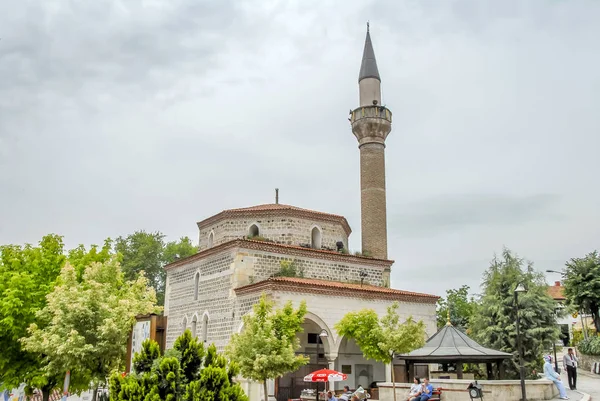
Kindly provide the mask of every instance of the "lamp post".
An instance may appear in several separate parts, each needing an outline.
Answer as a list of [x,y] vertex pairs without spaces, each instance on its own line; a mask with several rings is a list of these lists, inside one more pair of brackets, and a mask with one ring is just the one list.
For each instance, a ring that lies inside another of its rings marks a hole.
[[[318,371],[319,363],[319,344],[322,343],[323,339],[324,339],[328,338],[328,334],[326,330],[324,328],[318,335],[316,351],[316,359],[317,369]],[[319,387],[318,383],[317,381],[316,401],[319,401],[319,391],[318,387]]]
[[525,374],[524,370],[523,351],[522,342],[521,344],[520,325],[519,311],[518,300],[518,294],[527,292],[525,286],[520,282],[514,290],[514,299],[516,315],[516,325],[517,343],[519,354],[520,376],[522,397],[522,401],[526,401]]

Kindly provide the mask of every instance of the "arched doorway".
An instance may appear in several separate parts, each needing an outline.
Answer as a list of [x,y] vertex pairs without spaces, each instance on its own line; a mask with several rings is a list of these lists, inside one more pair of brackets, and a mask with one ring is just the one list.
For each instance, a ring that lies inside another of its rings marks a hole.
[[362,352],[354,340],[343,337],[339,342],[338,353],[338,357],[335,366],[336,370],[340,371],[348,375],[348,381],[339,384],[339,388],[348,385],[351,389],[355,389],[361,386],[366,389],[370,388],[371,383],[376,382],[382,382],[386,381],[386,368],[383,363],[372,360],[365,359]]
[[[328,357],[332,349],[332,334],[330,330],[319,317],[311,313],[307,313],[303,326],[303,331],[298,336],[300,343],[300,348],[296,353],[305,355],[310,358],[308,364],[302,367],[295,372],[289,373],[278,379],[275,386],[276,390],[275,393],[278,401],[286,401],[299,398],[303,389],[317,389],[317,383],[308,383],[303,381],[304,376],[316,370],[329,368]],[[324,383],[318,383],[319,392],[324,390]],[[328,337],[321,337],[324,330]]]

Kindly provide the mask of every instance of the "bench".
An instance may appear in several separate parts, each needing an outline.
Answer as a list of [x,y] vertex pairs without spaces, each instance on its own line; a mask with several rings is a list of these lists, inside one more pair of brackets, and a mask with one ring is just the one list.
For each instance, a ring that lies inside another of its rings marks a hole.
[[441,399],[442,392],[442,388],[440,387],[436,389],[435,388],[432,394],[432,397],[428,400],[431,401],[440,401]]

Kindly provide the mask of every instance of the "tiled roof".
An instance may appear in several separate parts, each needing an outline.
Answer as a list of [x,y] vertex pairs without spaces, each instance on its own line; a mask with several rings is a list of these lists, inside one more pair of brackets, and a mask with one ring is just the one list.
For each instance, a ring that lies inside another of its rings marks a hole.
[[345,217],[338,215],[311,210],[283,204],[263,204],[244,208],[229,209],[221,212],[197,223],[198,227],[202,228],[224,218],[248,215],[248,217],[273,215],[275,213],[286,215],[317,219],[335,222],[342,224],[348,236],[352,231]]
[[431,303],[436,303],[439,297],[435,295],[407,291],[365,284],[339,282],[307,278],[287,277],[273,277],[266,280],[240,287],[235,289],[236,293],[240,294],[261,291],[268,289],[292,292],[312,293],[332,296],[353,297],[373,299],[382,299],[412,302]]
[[556,285],[552,286],[548,286],[547,293],[555,300],[565,300],[566,298],[564,294],[564,286],[560,285]]
[[344,254],[334,251],[323,250],[308,248],[292,245],[273,243],[275,242],[262,241],[243,239],[236,239],[204,250],[188,257],[176,261],[165,266],[165,270],[183,265],[235,247],[260,251],[284,254],[290,256],[309,256],[313,258],[331,260],[355,264],[376,265],[390,268],[394,261],[392,260],[386,260],[348,254]]
[[468,361],[471,360],[499,360],[513,358],[512,354],[503,352],[488,348],[485,348],[451,325],[446,325],[430,338],[423,347],[412,351],[406,354],[398,355],[397,358],[402,360],[413,360],[433,362],[448,360]]

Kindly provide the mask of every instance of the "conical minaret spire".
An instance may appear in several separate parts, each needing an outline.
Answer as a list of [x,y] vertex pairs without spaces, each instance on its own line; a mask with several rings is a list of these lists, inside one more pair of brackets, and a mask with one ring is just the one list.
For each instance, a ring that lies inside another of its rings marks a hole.
[[374,78],[381,81],[377,65],[372,43],[370,35],[369,27],[369,23],[367,21],[367,30],[362,60],[361,67],[358,80],[359,82],[366,78]]
[[385,141],[391,130],[391,111],[381,104],[381,81],[375,57],[368,24],[359,77],[359,89],[360,107],[351,112],[352,131],[359,143],[360,154],[361,186],[361,229],[363,254],[368,254],[379,259],[387,259],[387,227],[386,204],[385,165]]

